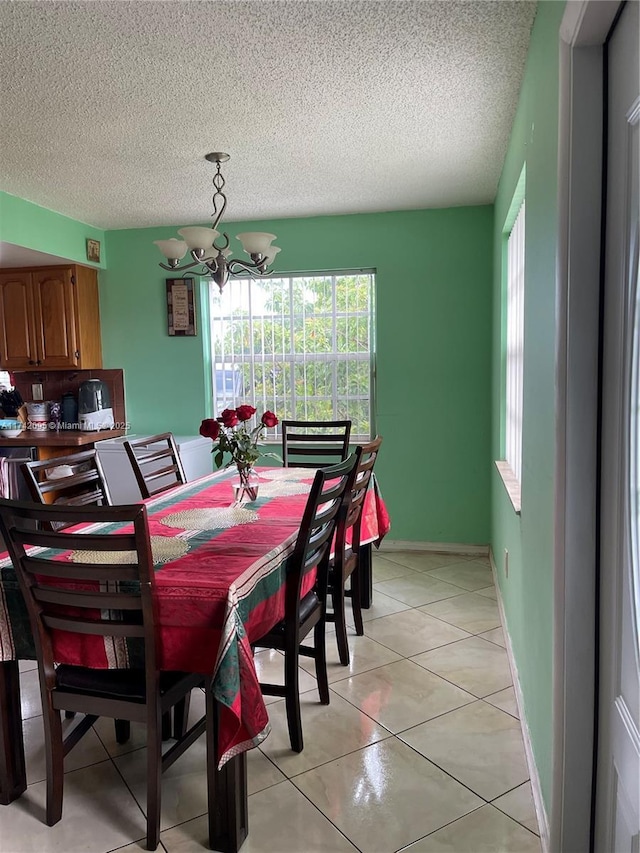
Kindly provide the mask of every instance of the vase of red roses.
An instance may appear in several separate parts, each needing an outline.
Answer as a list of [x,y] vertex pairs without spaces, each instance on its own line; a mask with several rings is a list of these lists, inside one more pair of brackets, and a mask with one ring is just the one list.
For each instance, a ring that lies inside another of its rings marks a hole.
[[257,500],[259,479],[253,467],[260,455],[278,458],[276,454],[259,452],[258,444],[267,428],[275,427],[279,422],[277,416],[268,410],[263,413],[258,423],[253,428],[250,424],[257,410],[248,404],[244,404],[234,409],[225,409],[217,419],[203,419],[199,430],[200,434],[213,440],[212,451],[217,468],[223,467],[225,452],[231,456],[225,467],[235,464],[238,471],[238,482],[234,485],[236,502]]

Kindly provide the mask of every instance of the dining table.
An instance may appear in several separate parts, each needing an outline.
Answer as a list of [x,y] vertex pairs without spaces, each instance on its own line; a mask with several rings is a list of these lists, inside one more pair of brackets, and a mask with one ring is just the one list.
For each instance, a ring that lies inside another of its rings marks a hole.
[[[177,487],[144,501],[147,506],[153,563],[161,669],[201,673],[213,694],[216,709],[211,747],[215,757],[209,761],[209,843],[212,850],[238,851],[248,832],[246,753],[268,737],[270,726],[254,663],[252,645],[283,618],[287,562],[292,552],[315,471],[305,468],[258,468],[259,486],[256,500],[239,503],[234,498],[235,471],[229,468]],[[36,658],[27,612],[9,555],[0,551],[0,804],[10,804],[27,788],[19,684],[19,660]],[[59,662],[101,668],[133,666],[135,650],[96,636],[92,642],[70,643],[61,648]],[[377,481],[373,478],[364,503],[360,546],[365,572],[371,570],[370,545],[379,544],[391,525]],[[86,525],[86,531],[96,532],[96,525]]]

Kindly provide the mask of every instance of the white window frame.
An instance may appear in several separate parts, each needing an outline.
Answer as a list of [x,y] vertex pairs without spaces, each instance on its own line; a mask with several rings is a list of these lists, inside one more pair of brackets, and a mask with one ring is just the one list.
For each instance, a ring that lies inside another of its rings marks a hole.
[[523,385],[524,359],[524,298],[525,276],[525,203],[523,200],[507,241],[507,302],[505,432],[505,460],[510,467],[518,483],[522,480]]
[[526,209],[525,198],[526,167],[523,167],[503,230],[504,245],[503,268],[503,299],[504,311],[502,329],[504,368],[504,391],[501,426],[502,459],[495,463],[515,512],[521,513],[521,494],[523,455],[524,373],[524,320],[525,298]]
[[[357,431],[354,421],[351,438],[354,442],[367,441],[375,434],[374,417],[374,359],[375,355],[374,316],[375,277],[374,270],[360,270],[274,274],[271,280],[283,280],[288,283],[290,312],[288,318],[283,311],[282,321],[292,324],[303,315],[293,314],[293,293],[295,279],[306,278],[330,280],[333,286],[332,310],[313,316],[331,320],[333,347],[330,351],[306,353],[292,349],[271,355],[222,349],[216,353],[215,338],[221,339],[224,335],[224,323],[228,321],[229,313],[220,314],[220,299],[234,292],[230,289],[246,288],[243,298],[243,305],[249,312],[249,327],[252,331],[257,310],[254,306],[256,289],[252,286],[263,280],[239,277],[228,282],[221,298],[213,282],[209,280],[209,337],[211,396],[215,416],[219,415],[220,386],[227,389],[225,406],[234,407],[242,403],[248,403],[256,407],[259,413],[273,406],[267,394],[256,394],[255,364],[284,366],[291,371],[286,404],[275,412],[281,420],[285,417],[302,420],[314,418],[306,412],[306,400],[331,400],[333,412],[331,419],[343,419],[351,416],[342,407],[351,401],[358,402],[367,401],[369,408],[368,432]],[[296,366],[326,361],[332,365],[332,380],[330,392],[305,396],[302,401],[297,397],[293,375]],[[339,311],[336,304],[335,293],[336,280],[346,276],[369,276],[369,302],[365,310]],[[337,320],[345,316],[368,317],[368,351],[340,352],[337,347]],[[337,373],[339,363],[366,362],[369,366],[369,385],[366,393],[337,395]],[[251,391],[236,387],[235,380],[226,374],[238,365],[250,365]],[[278,427],[267,432],[266,441],[280,441],[280,431]],[[216,368],[223,371],[221,379],[216,377]]]

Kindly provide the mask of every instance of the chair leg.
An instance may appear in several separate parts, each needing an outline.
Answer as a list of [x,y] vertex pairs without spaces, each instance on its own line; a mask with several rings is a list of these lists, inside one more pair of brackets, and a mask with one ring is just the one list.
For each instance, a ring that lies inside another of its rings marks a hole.
[[359,562],[355,569],[351,575],[351,601],[355,627],[357,636],[364,636],[364,630],[362,612],[362,578],[360,565]]
[[189,713],[191,694],[189,691],[180,701],[175,704],[173,712],[173,737],[177,740],[184,736],[187,729],[187,724]]
[[316,625],[314,629],[315,668],[319,694],[321,704],[330,705],[330,697],[328,681],[326,658],[325,623],[324,616]]
[[115,719],[114,724],[116,740],[117,744],[125,744],[130,738],[130,720],[121,720]]
[[147,850],[156,850],[159,843],[161,808],[162,741],[165,714],[161,715],[158,696],[155,698],[155,704],[149,703],[148,709],[147,732]]
[[162,715],[161,728],[161,732],[162,740],[165,741],[171,739],[172,735],[172,711],[168,710]]
[[43,703],[43,716],[46,762],[47,783],[46,788],[46,823],[50,826],[54,825],[61,819],[62,813],[64,769],[63,762],[64,757],[63,752],[62,726],[60,712],[50,706],[45,699]]
[[349,664],[350,658],[346,626],[345,607],[345,598],[344,587],[342,583],[337,583],[331,592],[332,606],[333,610],[337,644],[340,662],[345,666]]
[[285,650],[285,683],[286,693],[285,700],[288,728],[292,750],[300,753],[303,749],[303,740],[299,693],[299,660],[298,645],[296,643],[295,648]]

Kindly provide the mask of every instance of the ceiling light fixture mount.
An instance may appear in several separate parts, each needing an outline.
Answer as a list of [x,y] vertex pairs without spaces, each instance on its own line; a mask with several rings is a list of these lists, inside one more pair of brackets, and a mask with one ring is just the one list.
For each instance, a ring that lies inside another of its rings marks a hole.
[[[220,232],[216,230],[226,208],[227,200],[224,190],[225,181],[221,173],[221,164],[226,162],[231,158],[228,154],[221,152],[213,152],[206,155],[205,159],[216,165],[216,173],[213,178],[214,193],[212,198],[214,222],[211,227],[201,226],[191,226],[179,229],[178,233],[183,239],[172,238],[168,240],[154,241],[166,259],[167,263],[159,263],[163,269],[173,272],[182,272],[199,266],[201,275],[213,278],[221,292],[231,275],[248,274],[262,276],[270,274],[269,268],[281,248],[270,245],[277,236],[263,232],[245,232],[237,235],[245,251],[250,257],[251,261],[240,258],[230,258],[232,251],[229,247],[229,238],[226,232],[222,234],[223,241],[216,245],[216,241],[220,236]],[[181,266],[180,262],[188,251],[193,261]]]

